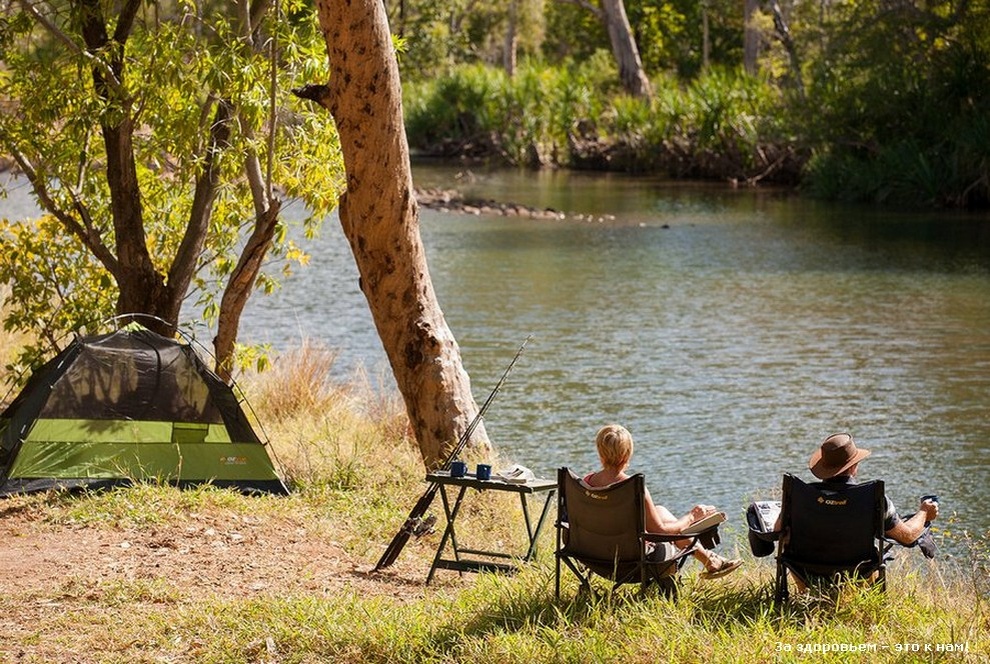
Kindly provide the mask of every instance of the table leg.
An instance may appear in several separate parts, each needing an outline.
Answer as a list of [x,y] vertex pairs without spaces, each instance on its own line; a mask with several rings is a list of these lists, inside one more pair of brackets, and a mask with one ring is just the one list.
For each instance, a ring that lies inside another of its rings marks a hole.
[[453,509],[451,509],[446,491],[446,487],[442,484],[440,487],[441,498],[447,522],[445,529],[432,564],[426,581],[426,585],[430,584],[439,563],[442,558],[443,553],[449,539],[451,543],[455,559],[459,561],[459,553],[454,526],[455,520],[467,487],[462,486],[459,491],[456,499],[454,503]]
[[529,547],[523,559],[523,562],[529,562],[535,555],[535,551],[538,538],[541,532],[548,514],[550,505],[555,492],[554,490],[549,490],[534,531],[532,526],[526,498],[524,494],[520,494],[522,505],[523,513],[529,539]]

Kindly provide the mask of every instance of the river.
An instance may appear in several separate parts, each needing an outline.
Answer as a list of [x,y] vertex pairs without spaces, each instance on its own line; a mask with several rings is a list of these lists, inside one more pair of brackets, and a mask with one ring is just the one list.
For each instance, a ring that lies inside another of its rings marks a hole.
[[[986,216],[920,211],[888,211],[813,202],[782,191],[672,182],[651,178],[565,172],[469,171],[422,165],[414,169],[417,186],[457,188],[464,194],[565,211],[563,222],[421,211],[421,224],[433,281],[449,325],[457,339],[479,403],[484,400],[525,337],[534,336],[485,418],[488,432],[501,454],[548,477],[562,464],[583,472],[597,467],[593,436],[601,424],[618,421],[630,429],[637,444],[632,470],[645,472],[653,496],[678,513],[701,501],[718,504],[741,530],[748,501],[777,495],[784,471],[808,477],[807,458],[829,432],[847,431],[874,454],[861,466],[860,478],[882,477],[901,512],[913,511],[921,494],[938,493],[952,532],[990,529],[990,415],[990,220]],[[280,350],[309,339],[340,350],[336,371],[345,374],[360,365],[393,389],[347,245],[334,217],[309,247],[312,264],[295,272],[277,296],[253,298],[242,327],[242,342],[269,342]]]

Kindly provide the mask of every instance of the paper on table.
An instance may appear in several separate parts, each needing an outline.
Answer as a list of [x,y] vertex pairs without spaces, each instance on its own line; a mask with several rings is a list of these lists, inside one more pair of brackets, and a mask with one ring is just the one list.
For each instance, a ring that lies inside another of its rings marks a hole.
[[533,471],[522,465],[516,464],[507,469],[497,472],[493,477],[512,484],[524,484],[536,478]]

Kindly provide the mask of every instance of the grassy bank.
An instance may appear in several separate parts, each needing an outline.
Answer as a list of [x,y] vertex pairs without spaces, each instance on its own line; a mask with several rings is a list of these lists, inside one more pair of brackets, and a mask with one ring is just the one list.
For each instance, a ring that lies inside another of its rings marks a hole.
[[[990,139],[984,97],[963,91],[980,90],[987,71],[980,58],[961,57],[964,85],[933,86],[911,66],[906,71],[914,89],[909,95],[890,80],[850,73],[848,78],[832,70],[833,62],[821,68],[822,78],[800,95],[767,79],[745,76],[738,70],[713,68],[687,81],[668,73],[653,77],[653,99],[631,98],[617,87],[618,75],[610,55],[600,51],[583,61],[555,64],[527,61],[511,77],[498,68],[468,63],[427,79],[408,78],[404,87],[406,126],[411,146],[424,154],[483,159],[528,167],[556,166],[588,170],[651,173],[678,179],[707,179],[733,183],[793,185],[819,198],[900,206],[986,208],[990,194],[986,156]],[[937,66],[931,77],[938,79],[944,74]],[[909,61],[898,55],[896,69]]]
[[[888,595],[849,586],[836,598],[804,597],[780,612],[771,601],[772,561],[748,559],[742,571],[718,582],[700,581],[696,562],[687,565],[680,601],[622,592],[595,600],[576,598],[576,585],[568,578],[561,603],[553,598],[552,533],[545,532],[539,560],[514,576],[440,574],[429,588],[423,584],[440,533],[410,542],[393,571],[367,573],[424,487],[421,465],[410,443],[399,402],[375,395],[374,381],[359,375],[342,386],[326,382],[334,354],[317,347],[306,347],[279,360],[273,373],[242,381],[295,491],[287,498],[252,498],[209,488],[183,492],[152,484],[92,495],[19,497],[0,502],[0,527],[8,544],[0,606],[0,662],[555,662],[986,661],[988,652],[988,578],[982,565],[919,567],[897,562],[890,571]],[[517,505],[478,493],[464,512],[460,531],[491,547],[513,546]],[[48,580],[42,567],[60,562],[51,551],[67,543],[66,554],[89,547],[79,564]],[[16,551],[37,556],[37,563],[13,575],[12,544],[41,537],[47,551],[23,546]],[[230,589],[223,581],[253,566],[270,565],[255,586]],[[737,520],[722,547],[744,549]],[[196,565],[184,564],[183,550],[200,546]],[[300,564],[290,554],[300,545],[309,559]],[[46,581],[34,585],[23,579],[33,573]],[[986,553],[974,549],[975,562],[986,564]],[[148,555],[134,559],[142,545]]]
[[481,65],[464,65],[439,78],[407,82],[403,90],[407,132],[411,146],[421,152],[449,156],[483,157],[514,165],[557,166],[590,170],[658,173],[677,178],[702,178],[722,181],[796,183],[805,159],[779,111],[780,93],[767,83],[730,72],[714,70],[685,85],[673,77],[658,77],[653,100],[633,99],[616,89],[617,74],[609,57],[601,53],[579,64],[554,66],[526,62],[512,78],[501,70]]

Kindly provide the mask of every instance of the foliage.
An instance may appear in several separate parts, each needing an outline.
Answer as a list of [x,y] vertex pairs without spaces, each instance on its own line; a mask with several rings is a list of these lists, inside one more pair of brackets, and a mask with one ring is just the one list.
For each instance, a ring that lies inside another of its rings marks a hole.
[[956,5],[945,1],[919,6],[909,3],[892,7],[883,3],[868,1],[834,6],[814,36],[824,44],[819,55],[807,62],[808,104],[795,106],[806,113],[805,132],[817,150],[809,171],[808,190],[830,197],[903,205],[986,206],[990,201],[990,173],[987,117],[990,107],[990,6],[985,1]]
[[[55,215],[41,222],[47,243],[36,242],[15,223],[5,223],[4,245],[15,248],[0,255],[0,277],[12,286],[6,309],[6,328],[33,329],[43,323],[46,340],[105,319],[114,313],[113,296],[123,272],[112,281],[113,249],[119,240],[110,201],[114,175],[107,172],[107,126],[131,136],[140,199],[132,202],[142,220],[146,248],[156,270],[168,283],[182,276],[171,270],[192,221],[196,184],[202,181],[218,101],[231,110],[230,135],[217,146],[215,167],[219,177],[203,250],[196,260],[188,299],[210,320],[216,320],[221,295],[258,210],[244,167],[256,155],[264,176],[286,196],[304,201],[308,212],[302,224],[309,234],[335,205],[343,171],[330,118],[292,96],[290,88],[323,77],[326,65],[325,47],[304,2],[282,2],[283,19],[268,21],[263,50],[246,47],[235,18],[220,12],[230,8],[186,1],[173,6],[142,5],[122,55],[123,63],[114,94],[102,96],[91,72],[108,72],[113,66],[113,51],[89,53],[78,35],[78,2],[53,2],[47,19],[55,28],[44,29],[25,12],[10,13],[0,31],[0,59],[6,64],[0,80],[0,103],[9,111],[0,115],[0,151],[20,155],[33,172],[40,205]],[[279,273],[306,259],[282,221],[277,230],[267,271],[258,276],[258,286],[268,293],[277,288]],[[29,265],[51,276],[60,265],[57,283],[38,277]],[[31,347],[21,360],[32,362],[44,348]],[[70,256],[79,270],[67,275]],[[273,73],[270,57],[276,52],[278,66]],[[108,248],[110,256],[93,249],[96,244]],[[39,315],[47,307],[55,307],[55,314]]]
[[[3,326],[7,332],[31,330],[37,343],[23,345],[18,360],[21,365],[36,366],[42,362],[46,351],[64,345],[64,331],[82,326],[96,327],[101,321],[97,316],[112,312],[116,294],[115,284],[77,238],[65,234],[62,226],[49,214],[37,220],[11,223],[7,220],[0,220],[0,236],[5,250],[0,258],[0,282],[10,286],[10,291],[4,294],[6,302],[19,304],[6,307]],[[6,369],[15,370],[13,364]]]
[[[760,35],[759,76],[748,82],[735,72],[741,69],[744,29],[740,5],[720,0],[704,2],[626,0],[625,5],[646,68],[657,91],[649,109],[616,93],[615,87],[562,75],[608,54],[609,42],[600,19],[580,3],[557,0],[544,5],[545,30],[537,53],[512,81],[486,72],[482,63],[498,62],[493,49],[504,26],[492,21],[485,36],[470,37],[473,53],[449,51],[442,68],[406,67],[411,138],[420,150],[475,156],[497,156],[513,164],[541,164],[665,172],[678,176],[797,182],[801,178],[808,192],[828,197],[903,205],[990,206],[990,168],[986,118],[990,115],[990,9],[987,0],[886,3],[879,0],[818,4],[785,0],[759,9],[749,25]],[[703,15],[708,20],[709,69],[703,68]],[[574,155],[570,137],[579,136],[585,155]],[[547,69],[538,76],[532,67]]]
[[596,150],[611,151],[610,167],[631,170],[662,170],[705,177],[752,177],[767,168],[766,155],[774,151],[768,148],[787,131],[773,110],[780,100],[775,90],[764,82],[716,68],[684,87],[673,77],[658,77],[653,101],[630,98],[617,89],[614,66],[607,54],[601,51],[580,65],[554,67],[528,61],[512,80],[501,72],[478,65],[458,68],[432,82],[410,86],[406,90],[407,129],[411,145],[425,151],[435,149],[466,153],[481,146],[483,154],[497,154],[508,163],[522,165],[552,164],[565,166],[579,164],[590,142]]
[[544,38],[545,5],[553,4],[552,0],[496,0],[482,3],[471,0],[456,0],[440,3],[423,0],[405,0],[388,6],[390,26],[408,45],[400,61],[404,81],[423,81],[448,72],[451,68],[461,64],[476,64],[501,65],[504,59],[506,37],[513,13],[517,49],[520,54],[527,56],[538,54]]
[[667,0],[663,2],[638,0],[627,0],[626,7],[630,21],[634,28],[644,66],[651,74],[669,72],[683,79],[689,79],[702,74],[704,69],[703,37],[704,13],[708,20],[709,65],[720,68],[737,68],[742,60],[743,19],[739,3],[726,0],[708,0],[701,2],[682,0]]
[[[689,0],[626,0],[624,4],[645,69],[653,76],[670,73],[686,79],[701,74],[703,67],[703,12],[707,13],[709,23],[710,65],[732,68],[741,62],[742,38],[742,17],[737,4],[726,0],[710,0],[700,3]],[[609,50],[609,41],[603,24],[596,16],[576,3],[554,0],[547,3],[546,12],[547,26],[541,52],[547,62],[556,65],[571,60],[579,62],[589,57],[597,50]]]
[[546,37],[541,46],[541,54],[547,63],[552,64],[570,62],[582,62],[593,56],[596,52],[603,51],[608,52],[610,47],[604,24],[595,15],[574,3],[551,0],[546,7],[546,18],[547,26]]

